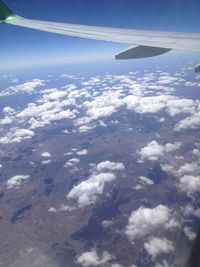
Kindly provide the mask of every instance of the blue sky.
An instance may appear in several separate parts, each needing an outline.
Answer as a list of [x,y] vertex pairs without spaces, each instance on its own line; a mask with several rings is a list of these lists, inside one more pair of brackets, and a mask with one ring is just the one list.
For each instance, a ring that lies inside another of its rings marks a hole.
[[[130,28],[147,29],[178,31],[199,31],[200,19],[200,2],[195,0],[188,1],[184,0],[92,0],[33,0],[29,1],[21,0],[7,0],[3,1],[16,13],[27,18],[64,22],[106,26]],[[80,39],[16,27],[9,25],[0,25],[0,31],[2,42],[0,43],[1,55],[1,68],[9,68],[15,66],[30,65],[55,62],[79,60],[105,58],[113,58],[115,54],[127,47],[124,45]]]

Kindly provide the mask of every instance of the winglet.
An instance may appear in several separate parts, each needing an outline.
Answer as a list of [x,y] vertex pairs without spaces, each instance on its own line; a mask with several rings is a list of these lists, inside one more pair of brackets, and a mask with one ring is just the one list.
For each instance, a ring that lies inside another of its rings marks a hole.
[[2,22],[9,18],[10,17],[16,16],[15,15],[4,3],[0,0],[0,22]]

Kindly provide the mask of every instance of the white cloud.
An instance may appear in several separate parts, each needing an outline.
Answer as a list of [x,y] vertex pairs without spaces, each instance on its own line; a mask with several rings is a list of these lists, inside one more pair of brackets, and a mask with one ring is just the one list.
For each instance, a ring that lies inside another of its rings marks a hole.
[[107,161],[105,161],[100,163],[96,166],[96,170],[100,172],[103,171],[108,170],[113,171],[120,170],[124,170],[125,168],[124,164],[119,162],[115,163],[116,162]]
[[192,152],[195,156],[200,157],[200,151],[198,149],[194,149]]
[[136,190],[141,190],[145,188],[145,187],[149,185],[153,185],[154,183],[154,181],[146,177],[142,176],[140,176],[139,179],[138,184],[135,184],[137,185],[132,188]]
[[30,178],[30,176],[28,175],[18,175],[11,177],[7,182],[7,188],[19,187],[22,183],[24,181]]
[[115,223],[111,220],[105,220],[101,223],[102,225],[102,226],[106,228],[109,227]]
[[159,229],[162,228],[167,228],[172,217],[170,209],[168,207],[161,205],[160,205],[156,207],[151,209],[152,208],[147,208],[141,207],[137,210],[132,212],[131,216],[129,217],[128,224],[126,228],[125,232],[130,242],[134,242],[137,239],[139,239],[153,233],[154,231]]
[[12,108],[8,106],[3,108],[3,113],[10,114],[8,115],[15,113],[15,110]]
[[31,93],[38,87],[44,85],[44,81],[39,79],[34,79],[30,82],[27,82],[23,84],[14,86],[9,88],[9,90],[10,90],[16,93],[21,92]]
[[177,142],[173,143],[167,143],[165,146],[166,153],[167,152],[172,152],[177,150],[181,148],[182,144],[183,143]]
[[110,262],[112,259],[113,261],[113,256],[105,250],[100,256],[98,255],[96,250],[94,249],[92,249],[92,250],[88,252],[84,252],[84,253],[77,257],[77,262],[83,266],[83,267],[98,266],[103,266]]
[[188,117],[182,120],[176,124],[174,129],[175,131],[179,131],[187,129],[198,129],[200,126],[200,112],[197,112]]
[[93,129],[95,127],[91,126],[83,125],[79,127],[79,132],[86,132]]
[[4,117],[4,118],[0,120],[0,124],[3,125],[8,125],[12,124],[13,120],[11,117],[7,116]]
[[163,85],[168,85],[172,83],[173,83],[178,80],[178,78],[173,76],[171,76],[166,73],[165,75],[161,75],[159,78],[157,83]]
[[2,96],[15,94],[20,93],[26,93],[30,94],[34,92],[36,88],[40,86],[45,85],[44,81],[39,79],[33,79],[32,81],[28,82],[18,85],[9,87],[6,91],[3,91],[0,95]]
[[165,253],[163,254],[167,254],[174,251],[175,249],[172,241],[167,240],[169,239],[163,238],[161,238],[153,237],[149,239],[148,242],[145,242],[144,246],[149,255],[151,256],[153,260],[159,255]]
[[80,159],[76,158],[72,158],[66,162],[64,166],[65,167],[73,167],[77,165],[80,161]]
[[188,216],[193,215],[200,218],[200,208],[195,209],[190,205],[186,205],[183,209],[184,215],[186,217],[190,217]]
[[43,157],[48,157],[46,158],[51,157],[51,154],[48,152],[42,152],[41,155]]
[[139,153],[141,157],[142,160],[147,159],[153,161],[158,160],[159,157],[164,156],[165,152],[166,153],[172,152],[180,148],[183,145],[179,142],[172,143],[168,143],[165,145],[164,146],[159,144],[157,141],[152,141],[148,143],[146,147],[142,148],[140,152]]
[[55,213],[57,212],[56,208],[52,207],[51,206],[48,210],[48,212]]
[[186,236],[188,237],[189,241],[194,241],[196,239],[197,235],[195,232],[193,232],[191,227],[184,227],[184,229],[183,229]]
[[61,212],[71,211],[75,209],[76,208],[67,205],[61,204],[61,206],[60,207],[56,209],[55,207],[52,207],[48,209],[48,212],[54,213]]
[[85,149],[78,151],[75,153],[80,156],[87,155],[88,153],[89,152]]
[[181,166],[177,172],[179,175],[191,173],[198,173],[199,171],[200,165],[196,162],[192,162],[194,163],[186,163],[182,166]]
[[154,183],[154,181],[146,177],[142,176],[140,176],[139,179],[142,184],[147,185],[153,185]]
[[31,129],[36,129],[34,128],[42,127],[54,121],[65,119],[72,119],[76,117],[75,112],[72,111],[64,108],[70,105],[70,100],[64,100],[62,101],[52,101],[54,102],[47,101],[41,104],[31,103],[29,103],[27,107],[16,115],[17,120],[28,121]]
[[19,143],[23,140],[25,139],[29,139],[33,137],[35,135],[33,131],[27,129],[23,129],[13,128],[8,132],[5,136],[0,138],[0,143],[3,144]]
[[179,189],[184,192],[189,196],[192,196],[194,193],[199,192],[200,192],[200,176],[184,175],[185,176],[181,177],[178,185]]
[[48,159],[50,160],[43,160],[41,163],[45,165],[51,164],[52,162],[52,160]]
[[76,199],[80,208],[83,208],[90,205],[95,203],[97,199],[98,196],[102,194],[106,183],[110,182],[116,179],[115,175],[111,173],[102,173],[98,174],[94,174],[88,178],[88,179],[73,187],[71,191],[68,193],[67,198],[70,199]]
[[168,164],[161,164],[161,169],[166,172],[172,172],[173,174],[174,170],[174,167],[172,165]]
[[171,117],[172,116],[173,116],[184,113],[193,113],[195,110],[195,102],[193,100],[189,99],[174,99],[176,100],[171,100],[167,103],[166,107],[167,111]]
[[156,141],[150,141],[152,142],[148,143],[146,147],[142,148],[140,152],[139,153],[142,159],[148,159],[152,161],[154,161],[158,159],[158,157],[163,156],[165,151],[165,148]]
[[109,116],[115,112],[116,112],[119,107],[123,104],[120,98],[123,96],[121,92],[121,90],[107,90],[102,93],[102,95],[95,97],[94,100],[90,101],[86,101],[83,105],[86,109],[86,112],[90,119],[91,120],[95,120],[100,118]]
[[67,91],[63,91],[56,89],[46,89],[48,90],[44,90],[41,92],[45,94],[43,94],[43,99],[46,101],[50,101],[54,100],[52,101],[58,100],[66,96],[67,95]]

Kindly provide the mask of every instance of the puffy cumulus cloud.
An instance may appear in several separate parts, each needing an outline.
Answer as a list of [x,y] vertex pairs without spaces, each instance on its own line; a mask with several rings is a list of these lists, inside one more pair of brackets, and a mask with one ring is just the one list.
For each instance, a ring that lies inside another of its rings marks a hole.
[[43,100],[47,101],[51,101],[54,100],[52,101],[58,100],[66,96],[67,95],[67,91],[59,90],[55,88],[51,88],[53,89],[47,89],[42,91],[43,95],[43,97],[42,95]]
[[30,178],[30,175],[18,175],[11,177],[7,182],[7,188],[10,188],[8,189],[15,187],[19,187],[22,183],[24,181]]
[[100,224],[104,227],[107,228],[114,224],[115,223],[111,220],[105,220]]
[[174,129],[175,131],[179,131],[189,129],[198,129],[200,126],[200,112],[197,112],[188,117],[180,121],[175,125]]
[[169,222],[172,220],[171,210],[167,207],[162,205],[160,205],[156,207],[151,209],[151,208],[140,207],[138,210],[132,212],[131,216],[129,217],[128,224],[126,228],[125,232],[130,242],[134,242],[135,240],[153,233],[156,229],[157,230],[161,228],[172,228],[176,225]]
[[35,135],[33,131],[31,130],[25,129],[21,129],[13,128],[7,133],[8,134],[3,137],[0,137],[0,144],[4,144],[19,143],[23,140],[25,139],[29,139],[33,137]]
[[190,241],[194,241],[196,239],[197,235],[192,229],[191,227],[184,227],[184,229],[183,229],[185,234],[189,240]]
[[181,142],[177,142],[173,143],[167,143],[165,146],[165,151],[168,152],[172,152],[177,150],[181,148],[182,144]]
[[[139,96],[131,94],[123,98],[123,102],[127,107],[128,108],[133,110],[137,113],[141,114],[150,113],[157,113],[163,110],[164,111],[170,116],[175,116],[181,114],[192,114],[191,117],[194,120],[189,122],[188,123],[188,119],[182,120],[184,121],[179,122],[175,128],[175,130],[177,130],[182,127],[186,124],[186,122],[189,124],[194,123],[193,127],[197,127],[198,123],[199,125],[199,120],[198,115],[199,105],[198,101],[196,101],[189,99],[181,99],[177,97],[169,95],[164,95],[162,94],[154,96]],[[194,122],[196,122],[196,126]]]
[[61,206],[60,207],[56,209],[55,207],[50,207],[48,210],[48,212],[54,213],[61,212],[71,211],[75,209],[75,207],[72,207],[67,205],[61,204]]
[[174,171],[174,166],[173,166],[169,164],[161,164],[161,169],[166,172],[173,173]]
[[149,97],[142,97],[131,95],[129,95],[123,99],[123,101],[127,106],[129,109],[133,109],[136,113],[142,114],[147,113],[156,113],[160,111],[166,107],[167,103],[170,99],[174,99],[174,97],[166,95],[162,95]]
[[99,96],[94,97],[94,99],[90,101],[83,102],[83,106],[86,111],[86,113],[87,117],[81,119],[83,120],[77,120],[77,125],[81,126],[86,125],[92,121],[101,118],[110,116],[112,114],[117,111],[119,107],[123,105],[123,103],[121,99],[123,95],[122,90],[118,89],[119,90],[109,90],[105,91]]
[[177,174],[181,175],[190,173],[194,174],[195,173],[199,173],[200,164],[198,162],[195,162],[191,163],[186,163],[179,168],[177,172]]
[[153,185],[154,183],[154,181],[146,177],[142,176],[140,176],[139,179],[140,183],[144,184],[145,185]]
[[140,176],[139,179],[138,184],[135,184],[137,185],[132,188],[136,190],[141,190],[145,188],[145,187],[149,185],[153,185],[154,183],[154,181],[146,177],[142,176]]
[[195,156],[200,157],[200,150],[196,149],[195,148],[192,152]]
[[75,167],[80,161],[80,159],[76,158],[72,158],[66,162],[64,166],[65,167]]
[[144,246],[149,255],[154,259],[159,255],[162,254],[167,254],[174,251],[175,249],[172,241],[167,240],[169,239],[163,238],[151,237],[148,242],[145,242]]
[[98,164],[97,163],[96,170],[100,172],[103,171],[108,170],[112,171],[123,170],[125,169],[125,167],[123,163],[117,162],[117,163],[109,161],[106,161],[102,162]]
[[123,267],[123,265],[116,263],[115,263],[110,266],[112,267]]
[[168,152],[172,152],[180,148],[183,145],[179,142],[172,143],[168,143],[165,145],[164,146],[159,144],[157,141],[150,141],[152,142],[148,143],[146,147],[142,148],[140,152],[139,153],[141,157],[142,160],[147,159],[153,161],[157,160],[158,158],[162,156],[166,153]]
[[45,85],[45,82],[43,80],[37,79],[33,79],[32,81],[21,84],[14,86],[9,87],[6,91],[3,91],[0,95],[0,96],[9,95],[20,93],[27,93],[29,94],[34,92],[37,87]]
[[139,153],[142,159],[148,159],[153,161],[158,159],[158,157],[163,156],[165,151],[165,148],[156,141],[151,141],[146,147],[142,148],[140,152]]
[[16,113],[14,112],[16,111],[12,108],[8,106],[7,106],[3,108],[3,113],[11,115],[10,114]]
[[75,113],[77,112],[65,108],[72,104],[70,100],[66,99],[68,100],[58,101],[45,101],[41,104],[33,103],[29,103],[27,107],[16,115],[16,119],[27,122],[30,124],[30,128],[33,129],[40,127],[42,127],[54,121],[65,119],[72,119],[76,117]]
[[48,159],[49,160],[44,160],[41,162],[43,165],[47,165],[52,163],[52,160]]
[[0,120],[0,124],[3,125],[9,125],[13,123],[13,119],[9,116],[5,116],[4,118]]
[[186,217],[190,217],[188,216],[192,215],[200,218],[200,208],[195,209],[195,208],[190,205],[186,205],[186,206],[182,208],[184,216]]
[[98,255],[96,250],[94,249],[90,250],[92,251],[85,252],[79,256],[77,258],[77,263],[81,264],[83,267],[98,266],[104,266],[109,263],[109,262],[113,260],[114,257],[109,253],[106,251],[102,251],[104,252],[100,254],[102,255]]
[[95,128],[92,126],[83,125],[79,127],[79,132],[89,132],[87,131],[91,130]]
[[164,85],[168,85],[172,83],[174,83],[174,82],[179,80],[178,77],[172,76],[170,76],[170,75],[166,73],[162,73],[162,74],[159,78],[157,82],[159,84]]
[[[98,125],[107,126],[98,119],[110,116],[121,107],[131,109],[140,114],[149,113],[156,113],[163,110],[172,116],[182,113],[193,113],[193,110],[196,109],[197,104],[192,106],[192,100],[183,99],[167,94],[162,94],[163,90],[169,93],[169,84],[171,89],[171,83],[162,83],[168,79],[169,80],[173,78],[168,74],[161,75],[163,78],[155,83],[157,77],[151,73],[147,73],[142,77],[137,78],[135,74],[119,75],[107,75],[103,78],[93,77],[88,81],[84,80],[84,88],[78,88],[72,83],[58,89],[53,88],[42,90],[38,93],[39,99],[34,103],[29,103],[27,107],[19,112],[9,113],[5,113],[5,120],[1,122],[6,124],[11,123],[11,119],[16,123],[25,123],[29,125],[29,129],[34,129],[48,125],[55,121],[65,119],[75,119],[73,123],[75,127],[74,131],[85,132],[93,129]],[[37,86],[40,86],[45,82],[38,79],[36,79],[28,83],[13,87],[11,90],[33,92]],[[152,90],[157,90],[157,96],[152,96]],[[175,78],[180,82],[180,77]],[[151,96],[144,95],[151,93]],[[97,88],[92,86],[97,84]],[[10,116],[11,113],[15,115]]]
[[75,186],[72,189],[68,194],[67,197],[69,199],[76,199],[80,208],[83,208],[90,205],[95,203],[97,199],[98,196],[102,194],[106,183],[108,183],[115,180],[116,176],[112,173],[101,173],[99,174],[94,174],[86,180]]
[[188,196],[192,196],[194,193],[199,192],[200,192],[200,176],[184,175],[184,176],[180,178],[178,186],[181,191],[185,192]]
[[170,116],[173,116],[184,113],[193,113],[195,110],[195,101],[190,99],[174,99],[176,100],[171,100],[167,103],[166,108],[166,109]]
[[51,153],[46,151],[47,152],[42,152],[41,155],[43,157],[48,157],[46,158],[51,157]]
[[83,156],[88,154],[88,150],[84,149],[83,150],[77,151],[76,154],[80,156]]

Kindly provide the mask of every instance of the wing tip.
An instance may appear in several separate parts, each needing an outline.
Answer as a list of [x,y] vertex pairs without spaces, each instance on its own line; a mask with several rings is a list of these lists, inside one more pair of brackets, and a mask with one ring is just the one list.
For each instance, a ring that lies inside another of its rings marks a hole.
[[3,3],[4,2],[0,0],[0,22],[3,22],[10,17],[12,17],[16,15]]

